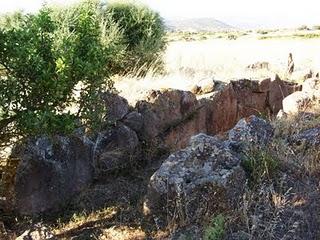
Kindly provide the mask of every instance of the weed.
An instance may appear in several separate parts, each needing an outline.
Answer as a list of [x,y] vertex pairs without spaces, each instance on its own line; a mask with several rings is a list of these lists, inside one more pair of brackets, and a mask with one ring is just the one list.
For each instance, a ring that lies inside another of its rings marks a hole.
[[203,240],[220,240],[224,238],[225,234],[225,219],[223,215],[221,214],[218,215],[212,219],[211,223],[212,224],[205,229]]
[[246,172],[248,176],[250,183],[251,187],[261,182],[266,179],[271,179],[274,175],[276,172],[278,168],[278,160],[273,157],[267,150],[254,149],[250,149],[252,150],[249,150],[244,159],[242,162],[242,166]]

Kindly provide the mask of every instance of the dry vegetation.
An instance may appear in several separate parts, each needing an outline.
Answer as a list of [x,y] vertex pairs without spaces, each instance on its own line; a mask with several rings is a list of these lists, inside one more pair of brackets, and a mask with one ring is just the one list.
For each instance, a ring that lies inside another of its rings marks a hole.
[[[151,69],[145,77],[140,78],[133,74],[129,74],[125,76],[118,76],[115,80],[115,86],[122,96],[127,97],[132,104],[136,99],[141,98],[145,91],[152,89],[171,88],[186,90],[190,90],[192,86],[203,79],[212,78],[219,80],[228,82],[232,79],[238,79],[242,78],[257,79],[268,77],[273,73],[279,74],[282,79],[289,79],[295,81],[300,81],[306,73],[312,70],[317,73],[320,69],[320,38],[308,38],[298,39],[294,36],[297,34],[319,34],[318,31],[261,30],[247,32],[235,40],[229,40],[227,36],[231,34],[240,34],[227,32],[206,34],[205,33],[193,34],[197,36],[196,40],[186,41],[181,39],[169,43],[166,53],[164,57],[165,63],[165,75],[161,76],[155,75]],[[290,76],[287,75],[287,58],[290,51],[293,55],[295,66],[295,72]],[[263,61],[269,62],[269,69],[246,69],[247,65]],[[214,38],[219,34],[226,36],[223,38]],[[206,40],[200,40],[202,35],[208,36]],[[261,37],[266,37],[267,39],[261,41]],[[277,37],[275,36],[288,36],[286,37]]]

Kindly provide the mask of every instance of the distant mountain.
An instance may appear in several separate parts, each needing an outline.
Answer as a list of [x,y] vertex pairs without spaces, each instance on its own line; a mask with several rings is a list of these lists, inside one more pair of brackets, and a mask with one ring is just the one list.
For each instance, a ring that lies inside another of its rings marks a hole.
[[234,27],[213,18],[186,18],[184,19],[166,19],[165,22],[168,29],[168,30],[173,31],[192,31],[196,32],[201,31],[211,31],[226,30],[230,30],[234,29]]

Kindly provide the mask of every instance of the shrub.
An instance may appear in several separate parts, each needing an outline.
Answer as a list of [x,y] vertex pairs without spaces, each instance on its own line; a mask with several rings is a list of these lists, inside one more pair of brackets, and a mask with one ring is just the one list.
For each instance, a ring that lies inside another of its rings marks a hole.
[[320,25],[315,25],[311,28],[314,30],[320,30]]
[[263,35],[265,35],[269,33],[267,30],[258,30],[257,33]]
[[307,25],[303,25],[299,27],[298,26],[298,30],[302,30],[300,31],[305,30],[310,30]]
[[[98,4],[94,1],[86,1],[67,10],[61,10],[60,15],[65,15],[62,22],[56,11],[46,7],[42,9],[37,14],[14,17],[14,21],[7,21],[0,27],[0,66],[1,70],[0,89],[0,141],[13,134],[21,136],[48,133],[48,134],[73,131],[77,123],[98,127],[104,116],[103,111],[104,105],[100,97],[100,93],[103,89],[112,87],[112,82],[107,78],[112,73],[108,67],[112,65],[121,54],[119,46],[120,37],[111,22],[101,19],[98,10]],[[74,93],[78,87],[77,94]]]
[[223,216],[223,215],[220,214],[213,218],[210,226],[205,229],[203,240],[221,240],[224,238],[225,234],[225,227],[224,229],[225,220]]
[[228,34],[227,38],[229,39],[227,40],[237,40],[238,36],[234,34]]
[[156,70],[161,70],[162,66],[161,56],[165,48],[165,27],[163,21],[158,13],[157,13],[145,6],[136,4],[129,2],[115,2],[107,6],[107,10],[103,14],[110,17],[113,21],[117,23],[123,32],[124,37],[124,41],[127,46],[126,59],[120,69],[124,73],[139,69],[143,75],[150,67],[154,67],[156,61]]
[[0,27],[3,28],[7,28],[18,27],[21,23],[22,25],[23,20],[25,17],[25,15],[21,12],[19,11],[12,14],[6,14],[2,16],[0,16]]
[[257,184],[264,180],[265,179],[270,179],[273,177],[277,170],[279,165],[277,159],[274,158],[267,150],[261,149],[250,149],[252,150],[248,151],[245,157],[242,162],[242,166],[246,172],[249,178],[251,186],[252,185]]

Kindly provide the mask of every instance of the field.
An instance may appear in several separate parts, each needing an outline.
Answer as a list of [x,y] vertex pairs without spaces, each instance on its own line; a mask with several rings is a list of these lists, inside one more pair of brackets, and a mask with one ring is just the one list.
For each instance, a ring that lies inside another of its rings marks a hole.
[[[303,76],[311,70],[317,73],[320,69],[320,40],[318,31],[265,31],[261,30],[256,32],[234,33],[226,32],[211,34],[192,34],[187,38],[181,33],[179,38],[171,33],[170,38],[175,40],[169,42],[164,58],[166,75],[162,76],[154,76],[152,72],[143,78],[138,78],[130,75],[118,78],[115,85],[121,95],[127,97],[132,104],[146,91],[151,89],[172,88],[187,90],[202,79],[207,78],[211,78],[227,82],[233,79],[247,78],[252,79],[257,79],[268,77],[274,73],[280,74],[281,78],[286,78],[296,81],[300,81]],[[295,64],[295,72],[290,76],[286,75],[287,65],[287,59],[290,52],[292,53]],[[260,62],[269,62],[269,69],[246,69],[247,66],[259,61]],[[233,40],[228,37],[233,35],[240,36]],[[312,38],[307,36],[319,36]],[[206,38],[206,40],[201,40],[201,38]]]

